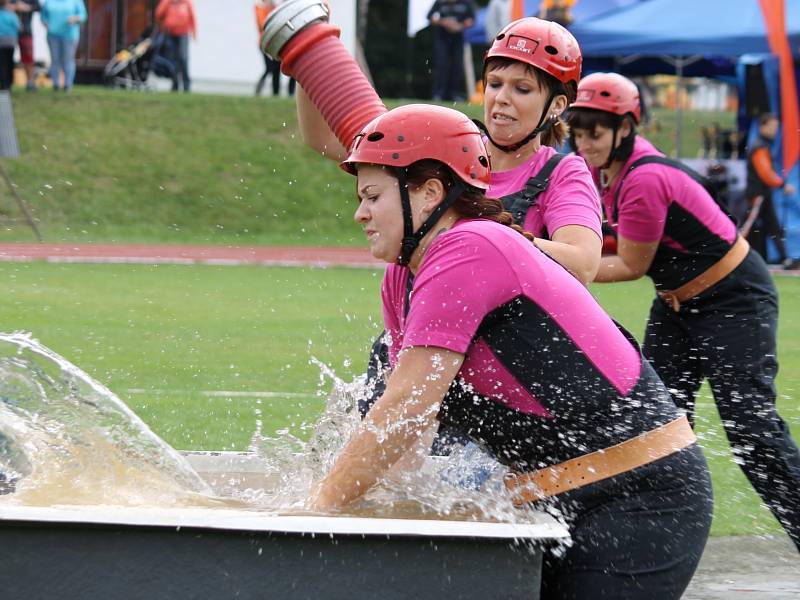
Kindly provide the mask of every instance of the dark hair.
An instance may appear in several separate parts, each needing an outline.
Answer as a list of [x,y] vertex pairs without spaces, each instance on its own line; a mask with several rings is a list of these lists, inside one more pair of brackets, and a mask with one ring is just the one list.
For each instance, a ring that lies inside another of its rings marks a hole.
[[767,112],[769,113],[764,113],[759,116],[758,122],[759,126],[763,126],[773,120],[779,120],[776,114]]
[[[563,83],[545,71],[527,63],[506,57],[494,57],[489,59],[484,63],[483,82],[485,87],[488,73],[493,70],[504,69],[515,64],[521,64],[525,66],[526,73],[535,79],[538,85],[549,94],[566,95],[568,104],[575,101],[577,93],[577,86],[575,82]],[[568,136],[568,128],[560,114],[556,125],[542,134],[541,141],[542,145],[557,147],[561,146]]]
[[[496,222],[510,227],[531,241],[535,240],[534,235],[515,224],[511,213],[505,211],[500,200],[488,198],[483,190],[469,185],[452,206],[453,210],[462,218],[470,219],[475,218],[481,218]],[[409,186],[417,187],[423,185],[428,179],[437,179],[442,183],[446,194],[451,190],[456,180],[455,176],[450,168],[442,162],[430,159],[425,159],[416,162],[404,169]]]
[[[637,130],[636,124],[631,114],[619,115],[602,110],[579,107],[569,109],[566,120],[570,130],[581,129],[594,133],[598,126],[613,130],[618,129],[626,119],[631,127],[631,133],[621,140],[614,160],[624,162],[628,160],[632,154]],[[576,151],[574,140],[571,134],[570,141],[571,148]]]

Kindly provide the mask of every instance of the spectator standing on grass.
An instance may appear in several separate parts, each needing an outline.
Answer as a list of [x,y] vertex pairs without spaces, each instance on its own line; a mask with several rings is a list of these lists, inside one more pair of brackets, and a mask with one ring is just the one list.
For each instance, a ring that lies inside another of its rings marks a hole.
[[464,43],[464,30],[473,25],[475,16],[471,0],[436,0],[426,16],[434,29],[434,74],[433,101],[463,101],[466,97],[463,57]]
[[8,2],[8,0],[0,0],[0,91],[10,90],[13,81],[14,53],[18,39],[19,27],[19,21],[13,8]]
[[[273,59],[266,54],[261,52],[265,62],[265,70],[257,83],[255,91],[255,96],[260,96],[267,78],[271,75],[271,83],[273,96],[278,96],[280,91],[280,84],[281,74],[280,61]],[[259,34],[259,40],[265,22],[269,15],[281,2],[269,0],[258,0],[255,4],[256,21]],[[289,97],[294,94],[296,83],[294,78],[290,78],[288,90]]]
[[490,0],[486,10],[485,27],[487,41],[490,45],[502,29],[511,22],[512,0]]
[[640,119],[638,90],[633,82],[615,73],[594,73],[579,82],[577,100],[570,106],[569,123],[577,152],[590,164],[600,189],[607,220],[618,233],[617,255],[602,257],[595,282],[634,281],[646,275],[653,280],[656,292],[645,331],[644,352],[670,391],[676,404],[693,416],[696,395],[704,379],[708,381],[728,439],[738,463],[749,481],[800,551],[800,450],[776,408],[778,294],[764,261],[739,234],[735,223],[691,174],[663,160],[664,156],[636,131]]
[[786,195],[794,194],[794,188],[775,170],[770,150],[779,128],[779,119],[774,114],[768,113],[759,117],[758,137],[749,150],[747,157],[747,178],[746,195],[750,206],[747,220],[752,217],[753,224],[747,237],[752,247],[767,261],[767,238],[772,239],[778,252],[780,263],[787,269],[797,269],[800,265],[800,259],[793,259],[787,255],[784,239],[784,231],[778,219],[773,200],[773,190],[781,188]]
[[17,13],[20,20],[20,30],[18,44],[20,55],[20,60],[26,75],[26,90],[31,91],[36,90],[36,86],[34,74],[35,64],[33,50],[32,27],[33,13],[40,10],[40,4],[39,0],[11,0],[11,3]]
[[[80,35],[80,24],[86,20],[87,14],[83,0],[46,0],[41,9],[41,20],[47,31],[47,40],[51,57],[51,77],[54,90],[62,89],[66,92],[70,92],[75,78],[76,66],[75,58]],[[60,83],[63,72],[63,85]]]
[[160,0],[155,13],[156,21],[161,30],[166,34],[166,42],[170,47],[176,67],[172,83],[172,91],[177,92],[181,86],[186,93],[190,90],[190,81],[188,63],[188,52],[189,36],[196,40],[196,21],[194,7],[192,0]]

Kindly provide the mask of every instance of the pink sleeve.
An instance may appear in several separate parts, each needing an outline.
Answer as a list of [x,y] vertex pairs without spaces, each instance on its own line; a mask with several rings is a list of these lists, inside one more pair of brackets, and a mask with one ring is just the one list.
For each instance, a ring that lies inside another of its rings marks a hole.
[[581,225],[593,230],[602,240],[601,225],[601,203],[591,174],[583,159],[574,155],[570,155],[563,159],[554,172],[547,190],[542,196],[542,213],[547,231],[552,233],[561,227],[569,225]]
[[489,240],[479,234],[454,230],[448,233],[446,237],[431,247],[415,280],[410,312],[407,318],[402,347],[421,346],[435,346],[461,353],[466,352],[480,324],[489,312],[522,292],[515,273],[502,254]]
[[622,187],[618,200],[618,233],[621,237],[635,242],[648,243],[660,241],[663,236],[670,199],[670,193],[666,188],[660,176],[656,172],[643,170],[629,175],[623,182]]
[[390,365],[396,364],[396,359],[399,352],[399,346],[391,341],[400,339],[401,318],[405,296],[405,288],[399,281],[403,274],[401,268],[395,265],[389,265],[385,272],[381,287],[384,327],[385,331],[389,336],[383,340],[388,344]]

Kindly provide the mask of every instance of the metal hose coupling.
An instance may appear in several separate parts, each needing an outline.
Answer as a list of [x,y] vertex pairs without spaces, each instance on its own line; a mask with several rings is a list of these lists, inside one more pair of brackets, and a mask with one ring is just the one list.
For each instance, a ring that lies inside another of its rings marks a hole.
[[340,29],[329,23],[329,8],[323,0],[288,0],[271,12],[264,25],[261,41],[261,48],[269,57],[281,61],[281,69],[284,74],[295,78],[318,109],[329,126],[343,146],[348,150],[354,138],[369,121],[388,111],[383,103],[353,58],[347,51],[339,39]]

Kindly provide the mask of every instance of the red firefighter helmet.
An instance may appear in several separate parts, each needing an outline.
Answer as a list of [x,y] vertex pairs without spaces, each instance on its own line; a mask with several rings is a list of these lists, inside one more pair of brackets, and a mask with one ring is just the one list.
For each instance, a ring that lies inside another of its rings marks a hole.
[[437,160],[445,164],[466,184],[484,190],[489,188],[489,161],[480,130],[467,116],[456,110],[435,105],[409,104],[392,109],[369,122],[355,138],[348,156],[341,164],[342,169],[356,175],[356,164],[367,163],[395,167],[406,167],[420,160],[427,159]]
[[569,31],[557,23],[533,17],[528,17],[514,21],[501,30],[484,56],[484,67],[489,59],[496,57],[510,58],[533,66],[546,72],[565,84],[574,81],[576,85],[580,79],[582,59],[580,48],[576,40]]
[[571,108],[586,108],[609,112],[616,115],[623,116],[629,113],[633,116],[635,123],[639,124],[641,116],[640,99],[639,91],[636,85],[625,77],[615,73],[593,73],[579,82],[576,101],[571,104]]

